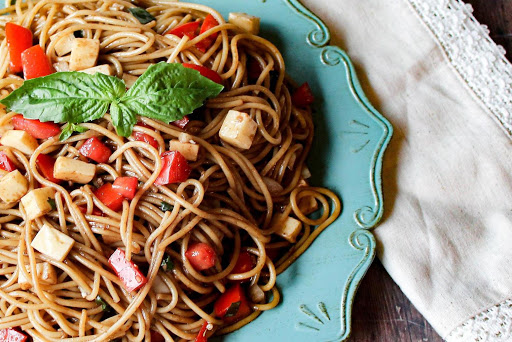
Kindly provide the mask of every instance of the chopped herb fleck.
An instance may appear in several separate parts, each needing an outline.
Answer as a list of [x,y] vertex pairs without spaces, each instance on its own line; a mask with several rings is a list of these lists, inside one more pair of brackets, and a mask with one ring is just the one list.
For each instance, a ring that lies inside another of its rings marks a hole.
[[166,254],[162,261],[161,265],[162,269],[166,272],[171,271],[175,266],[173,261],[172,260],[170,255]]
[[171,211],[173,210],[173,206],[167,202],[163,201],[161,203],[160,210],[164,212]]
[[51,207],[52,210],[55,210],[56,208],[56,203],[54,199],[50,198],[48,198],[47,201]]

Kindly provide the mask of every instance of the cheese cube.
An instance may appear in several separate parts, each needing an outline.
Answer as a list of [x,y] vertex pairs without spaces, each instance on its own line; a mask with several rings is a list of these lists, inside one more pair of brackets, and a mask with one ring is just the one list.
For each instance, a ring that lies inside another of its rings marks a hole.
[[[40,283],[48,285],[53,285],[57,284],[57,273],[54,266],[47,262],[36,263],[36,275]],[[31,282],[26,278],[24,273],[20,271],[18,278],[18,282],[23,290],[30,289],[32,287]],[[30,275],[30,269],[29,265],[26,265],[27,270]]]
[[19,201],[28,191],[28,181],[17,169],[0,178],[0,198],[5,202],[10,203]]
[[312,196],[308,196],[300,199],[298,205],[300,211],[305,215],[311,214],[312,213],[318,209],[318,203],[316,199]]
[[171,292],[169,288],[164,281],[158,274],[155,278],[151,288],[152,288],[153,292],[161,294],[170,294]]
[[88,163],[82,161],[60,156],[57,159],[54,166],[54,177],[60,179],[85,184],[90,182],[94,178],[96,170],[96,166],[94,164]]
[[0,177],[2,177],[8,174],[9,172],[6,171],[2,169],[0,169]]
[[75,38],[72,42],[72,48],[70,58],[70,70],[77,71],[93,67],[95,66],[99,53],[100,44],[99,40],[95,39],[81,38]]
[[230,110],[227,114],[220,129],[219,134],[221,139],[230,144],[241,149],[249,149],[255,136],[257,128],[257,124],[248,114],[234,110]]
[[49,201],[55,199],[55,191],[53,188],[45,187],[32,190],[21,199],[21,203],[22,203],[26,213],[27,219],[32,220],[47,214],[53,209]]
[[259,33],[260,25],[260,19],[261,18],[244,13],[234,12],[236,13],[229,13],[229,17],[228,19],[229,23],[233,24],[252,34],[256,35]]
[[300,232],[302,228],[302,223],[298,220],[294,218],[280,214],[273,217],[271,224],[271,226],[274,233],[282,237],[291,243],[295,243],[296,239]]
[[55,260],[59,261],[63,261],[66,257],[72,248],[75,242],[74,239],[56,229],[44,224],[40,231],[36,235],[31,244],[32,247],[41,253]]
[[307,179],[311,177],[312,176],[310,171],[309,168],[305,165],[304,165],[301,172],[301,176],[305,179]]
[[126,85],[126,88],[131,88],[136,81],[137,81],[138,77],[127,73],[124,73],[122,77]]
[[199,149],[199,145],[197,144],[180,142],[179,140],[171,140],[169,143],[169,150],[172,151],[177,151],[181,153],[185,158],[186,159],[190,161],[196,161],[198,156]]
[[66,72],[70,71],[69,68],[69,64],[67,62],[61,61],[63,62],[58,62],[53,64],[54,69],[58,72]]
[[[75,39],[73,32],[67,35],[67,36],[59,38],[57,42],[54,47],[55,51],[58,56],[63,56],[71,52],[72,50],[73,42]],[[52,41],[56,39],[55,37],[50,37]]]
[[86,69],[79,71],[81,72],[93,75],[96,73],[101,73],[106,75],[111,76],[113,75],[111,67],[107,64],[102,64],[104,65],[101,65]]
[[12,130],[4,133],[0,141],[2,145],[18,149],[20,151],[25,154],[30,155],[34,153],[35,149],[39,146],[37,140],[30,135],[26,132],[22,130]]

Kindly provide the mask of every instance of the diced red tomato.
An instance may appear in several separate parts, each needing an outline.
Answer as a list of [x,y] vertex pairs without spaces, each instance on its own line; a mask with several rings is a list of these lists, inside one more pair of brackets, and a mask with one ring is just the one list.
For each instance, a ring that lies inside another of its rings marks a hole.
[[160,333],[153,330],[150,330],[151,342],[165,342],[165,340],[163,336]]
[[44,154],[39,154],[36,160],[39,168],[43,176],[48,180],[54,183],[58,184],[62,181],[61,180],[54,177],[54,165],[56,161],[56,159],[51,156]]
[[187,36],[191,39],[195,38],[197,35],[196,31],[197,32],[199,28],[200,22],[198,21],[193,21],[195,22],[191,22],[180,25],[172,29],[165,33],[166,34],[171,34],[181,38],[186,35]]
[[314,102],[314,96],[308,83],[306,82],[300,86],[300,87],[296,89],[292,96],[292,102],[295,106],[302,107],[306,107],[310,105]]
[[[207,37],[196,44],[196,46],[200,51],[205,52],[206,52],[217,38],[218,34],[218,32],[216,32]],[[201,26],[200,33],[198,34],[202,34],[207,31],[219,25],[216,19],[210,14],[208,14],[203,23]]]
[[24,77],[26,80],[34,78],[46,76],[52,73],[53,69],[48,58],[43,50],[40,45],[36,45],[25,50],[21,55],[21,59],[23,67]]
[[222,79],[218,73],[206,67],[199,65],[188,63],[183,63],[184,67],[193,69],[199,71],[199,73],[203,76],[208,78],[214,82],[221,84],[222,84]]
[[214,249],[209,245],[205,243],[197,243],[188,247],[187,251],[185,252],[185,256],[194,268],[196,270],[200,271],[208,269],[214,266],[217,257]]
[[5,329],[1,329],[0,332],[0,341],[3,342],[23,342],[27,340],[28,336],[22,333],[15,329],[11,328],[7,328]]
[[175,183],[183,182],[187,180],[191,172],[191,170],[186,159],[180,152],[176,151],[166,151],[161,156],[162,164],[162,168],[160,173],[155,182],[156,185],[165,185]]
[[184,116],[181,120],[178,120],[170,123],[173,125],[181,128],[184,129],[190,120],[189,120],[188,116]]
[[239,256],[237,262],[231,273],[234,274],[244,273],[249,271],[253,269],[254,267],[254,263],[252,255],[248,252],[244,251],[239,254]]
[[238,282],[231,287],[226,290],[217,300],[214,305],[214,315],[222,319],[226,323],[230,324],[238,321],[246,317],[251,313],[251,309],[242,287]]
[[94,192],[95,196],[107,207],[114,211],[119,211],[122,207],[122,205],[124,198],[120,193],[113,188],[111,183],[106,183],[103,185]]
[[206,334],[208,330],[208,324],[210,324],[206,321],[205,321],[202,326],[195,340],[195,342],[207,342],[208,338],[207,338]]
[[47,139],[59,134],[60,134],[61,130],[59,125],[55,123],[51,122],[42,122],[36,119],[25,119],[22,115],[18,114],[12,118],[12,124],[16,130],[23,130],[30,134],[33,137],[37,139]]
[[122,249],[117,249],[110,257],[108,261],[110,265],[122,282],[124,287],[127,291],[131,292],[140,288],[146,284],[147,280],[146,278],[139,269],[132,261],[127,261],[125,253]]
[[79,151],[82,155],[91,159],[99,163],[103,163],[107,162],[112,153],[110,149],[96,137],[92,137],[87,140],[81,147]]
[[157,141],[151,136],[145,133],[138,131],[134,131],[133,134],[134,139],[137,141],[145,142],[149,144],[155,148],[156,149],[158,149],[159,145]]
[[12,161],[7,155],[5,152],[1,151],[0,152],[0,169],[10,172],[16,170],[17,168],[15,164]]
[[134,198],[137,188],[138,184],[138,179],[135,177],[119,177],[117,178],[116,178],[113,184],[113,189],[118,192],[127,199],[131,200],[132,199]]
[[9,51],[10,61],[9,67],[11,73],[17,73],[22,72],[23,68],[21,56],[22,52],[29,48],[33,45],[33,41],[32,32],[28,29],[10,22],[5,25],[5,31],[7,43]]

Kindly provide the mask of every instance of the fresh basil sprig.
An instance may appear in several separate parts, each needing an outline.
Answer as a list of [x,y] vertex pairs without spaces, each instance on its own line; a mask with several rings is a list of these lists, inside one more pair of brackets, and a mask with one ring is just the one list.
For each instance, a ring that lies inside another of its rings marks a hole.
[[125,82],[119,78],[98,73],[91,75],[79,72],[59,72],[43,77],[26,80],[22,86],[0,101],[4,105],[12,111],[23,114],[25,118],[46,121],[75,124],[92,121],[103,117],[105,113],[110,112],[113,124],[119,136],[130,137],[138,115],[160,120],[166,123],[180,119],[202,105],[207,98],[216,96],[223,90],[222,86],[200,75],[198,71],[187,68],[178,63],[170,64],[161,62],[150,66],[127,92]]
[[60,135],[59,136],[59,141],[63,141],[69,138],[74,132],[83,133],[87,131],[87,128],[78,125],[73,123],[68,123],[62,130]]

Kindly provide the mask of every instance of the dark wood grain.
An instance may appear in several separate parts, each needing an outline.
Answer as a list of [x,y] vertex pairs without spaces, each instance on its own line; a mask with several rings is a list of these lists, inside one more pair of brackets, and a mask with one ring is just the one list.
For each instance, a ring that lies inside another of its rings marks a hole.
[[[352,337],[347,341],[354,342],[441,342],[442,340],[429,324],[414,307],[388,275],[380,262],[376,260],[365,277],[355,298],[352,321]],[[474,15],[479,22],[489,27],[491,38],[507,50],[507,59],[511,60],[512,54],[512,0],[469,0],[474,9]]]

